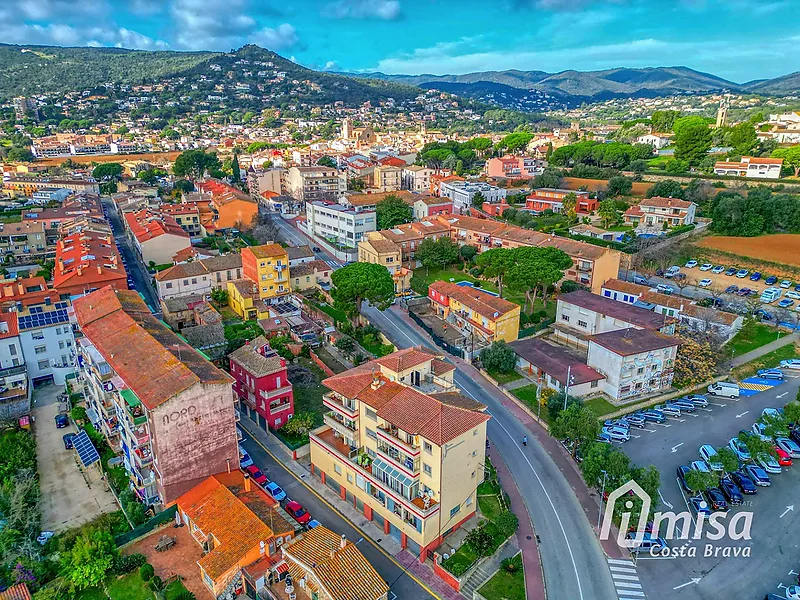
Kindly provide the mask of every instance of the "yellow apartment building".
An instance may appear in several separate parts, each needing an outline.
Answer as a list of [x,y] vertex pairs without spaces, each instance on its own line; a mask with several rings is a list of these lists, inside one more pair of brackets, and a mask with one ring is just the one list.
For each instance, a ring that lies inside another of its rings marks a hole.
[[403,266],[400,245],[386,239],[378,232],[367,233],[367,239],[359,242],[358,247],[358,262],[363,262],[382,265],[386,267],[394,279],[395,291],[396,296],[404,294],[410,289],[411,270]]
[[268,305],[278,302],[283,297],[291,294],[288,251],[277,243],[269,243],[263,245],[243,248],[241,252],[242,262],[242,279],[227,282],[227,287],[229,294],[229,306],[242,318],[248,320],[252,318],[262,319],[269,316]]
[[326,379],[323,383],[329,390],[322,399],[329,411],[324,417],[325,424],[310,433],[312,473],[397,541],[422,561],[442,543],[443,538],[476,513],[476,489],[484,476],[487,413],[485,406],[460,394],[453,384],[454,366],[442,360],[442,356],[420,347],[402,350]]

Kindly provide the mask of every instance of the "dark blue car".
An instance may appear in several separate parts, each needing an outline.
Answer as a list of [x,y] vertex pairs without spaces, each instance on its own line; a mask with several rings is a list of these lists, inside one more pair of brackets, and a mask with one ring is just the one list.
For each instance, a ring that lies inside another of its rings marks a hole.
[[761,279],[761,275],[760,272],[755,272],[750,275],[750,280],[755,281],[757,281]]
[[731,474],[731,479],[738,487],[743,494],[751,495],[757,493],[757,487],[748,475],[741,471],[737,471]]
[[773,275],[768,277],[765,280],[765,284],[770,285],[771,285],[777,282],[777,277]]
[[739,489],[731,479],[725,477],[720,479],[719,488],[729,504],[732,505],[739,505],[743,503],[743,496]]

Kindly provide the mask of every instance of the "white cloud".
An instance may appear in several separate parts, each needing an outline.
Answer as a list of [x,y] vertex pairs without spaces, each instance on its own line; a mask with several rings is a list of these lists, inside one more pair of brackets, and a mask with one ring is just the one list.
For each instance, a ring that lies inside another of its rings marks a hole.
[[275,28],[264,28],[256,32],[249,37],[249,40],[263,47],[276,51],[290,48],[298,44],[299,38],[294,27],[288,23],[284,23]]
[[95,18],[100,14],[104,14],[110,9],[105,0],[16,0],[16,8],[27,20],[42,21],[91,15]]
[[339,19],[347,18],[360,19],[371,19],[394,20],[400,17],[401,13],[401,8],[399,0],[338,0],[323,7],[322,12],[323,16]]
[[151,16],[160,13],[164,7],[164,3],[159,0],[130,0],[126,8],[132,13],[141,16]]

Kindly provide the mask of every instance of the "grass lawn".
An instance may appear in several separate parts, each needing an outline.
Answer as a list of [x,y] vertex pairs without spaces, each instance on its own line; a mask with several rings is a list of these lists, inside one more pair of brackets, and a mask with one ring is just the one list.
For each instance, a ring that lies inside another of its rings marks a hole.
[[510,392],[528,406],[533,412],[535,414],[541,417],[541,419],[547,422],[549,418],[547,410],[545,406],[540,412],[537,403],[537,386],[533,384],[510,390]]
[[500,384],[504,384],[512,382],[523,378],[521,375],[515,371],[508,373],[503,373],[495,371],[488,371],[489,375],[493,378]]
[[225,338],[229,341],[234,339],[243,338],[251,340],[261,335],[264,333],[257,321],[253,320],[254,321],[240,322],[224,326]]
[[598,417],[611,413],[619,409],[619,407],[617,407],[602,398],[594,398],[584,402],[584,405],[592,409],[596,413]]
[[108,596],[101,590],[97,588],[89,588],[79,592],[75,599],[76,600],[108,600]]
[[[315,415],[315,427],[323,424],[323,415],[327,411],[322,402],[322,397],[327,390],[320,382],[315,385],[309,386],[293,385],[295,413],[310,412]],[[298,359],[302,365],[310,369],[317,377],[318,381],[321,381],[327,377],[321,369],[309,359],[301,357]]]
[[222,316],[224,322],[237,321],[241,319],[239,317],[231,307],[226,305],[221,307],[214,305]]
[[606,231],[619,232],[626,232],[631,231],[635,228],[634,227],[629,225],[618,225],[606,228],[608,230]]
[[318,304],[315,304],[316,308],[324,312],[333,318],[335,322],[340,323],[344,323],[348,321],[347,315],[341,311],[336,309],[332,306],[326,303],[322,303]]
[[484,517],[490,520],[494,520],[501,514],[502,510],[498,496],[494,493],[493,495],[483,496],[479,495],[477,499],[480,510]]
[[168,600],[174,600],[182,591],[186,591],[187,589],[184,585],[181,580],[175,580],[166,587],[164,591],[165,599]]
[[466,544],[462,544],[448,559],[442,561],[442,566],[446,568],[449,572],[458,577],[464,574],[478,558],[477,554],[474,552],[470,546]]
[[138,570],[113,581],[108,584],[108,589],[110,600],[153,600],[153,594],[139,575]]
[[724,348],[731,356],[736,357],[758,348],[770,342],[777,340],[779,334],[776,329],[767,325],[758,322],[753,319],[748,319],[739,331]]
[[771,368],[776,368],[781,360],[800,357],[800,352],[799,354],[794,344],[788,344],[757,359],[733,369],[732,374],[735,378],[740,380],[753,375],[760,369]]
[[511,574],[502,568],[488,581],[477,591],[485,598],[493,600],[525,600],[526,596],[525,586],[524,571],[520,561],[520,567],[515,573]]

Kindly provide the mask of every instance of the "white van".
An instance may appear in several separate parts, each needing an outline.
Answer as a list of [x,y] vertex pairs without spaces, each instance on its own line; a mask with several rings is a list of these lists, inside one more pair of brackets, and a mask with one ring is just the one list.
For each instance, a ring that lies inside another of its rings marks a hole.
[[718,382],[708,386],[708,392],[713,395],[731,398],[738,398],[740,395],[740,389],[738,384],[729,382]]
[[774,287],[767,287],[762,293],[759,300],[763,303],[771,303],[779,299],[782,294],[782,290],[778,288]]

